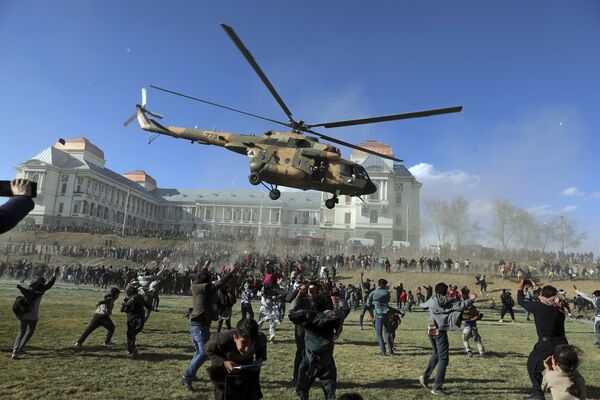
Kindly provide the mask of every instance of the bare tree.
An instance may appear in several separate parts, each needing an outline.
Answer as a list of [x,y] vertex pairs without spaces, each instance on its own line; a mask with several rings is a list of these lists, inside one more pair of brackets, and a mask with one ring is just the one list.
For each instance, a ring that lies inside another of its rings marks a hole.
[[448,209],[448,205],[445,200],[438,198],[430,198],[424,200],[424,210],[426,214],[426,225],[433,229],[437,235],[438,243],[442,243],[446,241],[448,224],[447,221]]
[[476,221],[471,216],[469,212],[470,203],[462,196],[458,196],[448,203],[446,220],[448,233],[457,248],[464,244],[468,241],[472,239],[475,233],[479,232],[480,228]]
[[522,249],[527,250],[531,247],[539,247],[541,243],[541,228],[532,213],[523,209],[518,209],[516,213],[515,226],[515,238],[519,243]]
[[494,239],[501,243],[505,251],[509,248],[509,244],[517,229],[517,218],[518,220],[519,209],[513,205],[507,200],[502,199],[494,200],[493,207],[493,211],[492,234]]
[[553,244],[553,243],[557,243],[562,240],[562,226],[558,217],[554,217],[545,221],[541,224],[539,224],[540,232],[540,244],[542,252],[546,252],[547,248]]

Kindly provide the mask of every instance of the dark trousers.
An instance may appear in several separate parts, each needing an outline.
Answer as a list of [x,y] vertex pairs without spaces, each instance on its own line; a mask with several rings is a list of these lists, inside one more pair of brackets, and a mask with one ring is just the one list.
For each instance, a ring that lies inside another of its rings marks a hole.
[[110,316],[99,314],[95,314],[87,327],[81,335],[78,341],[80,343],[84,343],[84,342],[90,334],[100,326],[104,327],[107,331],[104,342],[108,344],[111,340],[115,330],[115,326],[110,317]]
[[24,351],[23,350],[25,346],[32,336],[35,330],[38,320],[19,320],[19,328],[13,349],[13,353]]
[[221,319],[218,321],[217,328],[217,332],[221,332],[223,324],[223,322],[225,322],[226,328],[229,330],[231,330],[231,317],[230,317],[226,319]]
[[247,316],[247,314],[250,319],[254,319],[254,311],[253,311],[251,303],[242,303],[241,306],[242,319],[246,319]]
[[432,347],[432,353],[427,367],[423,374],[426,381],[428,381],[434,369],[437,368],[435,380],[433,385],[433,389],[437,389],[442,388],[445,380],[446,369],[449,362],[449,347],[447,331],[441,331],[440,329],[438,336],[429,336]]
[[305,328],[301,325],[295,325],[295,338],[296,348],[293,373],[293,378],[297,383],[298,377],[298,372],[300,364],[304,355],[305,349],[305,337],[304,339]]
[[[373,309],[372,307],[369,307],[365,304],[363,304],[363,308],[361,313],[359,316],[359,325],[362,329],[363,324],[364,316],[367,311],[368,311],[371,318],[374,318]],[[373,323],[374,325],[374,320]]]
[[510,315],[512,320],[514,321],[515,319],[514,314],[513,307],[510,307],[503,305],[501,311],[501,315],[500,319],[503,319],[507,312]]
[[325,395],[325,400],[334,400],[336,391],[337,371],[333,356],[334,344],[333,338],[326,338],[317,336],[309,330],[305,330],[305,353],[300,365],[298,375],[298,380],[296,386],[296,400],[309,400],[309,391],[316,378],[319,378]]
[[215,400],[258,400],[263,397],[259,382],[260,371],[246,371],[235,374],[227,374],[225,367],[216,368],[212,367],[208,369],[211,380],[213,384]]
[[542,372],[544,369],[543,361],[549,356],[553,354],[554,347],[560,344],[567,344],[567,339],[563,337],[545,341],[539,340],[535,345],[527,360],[527,369],[532,385],[532,395],[539,399],[544,399],[544,393],[541,387],[542,379]]
[[[389,353],[393,355],[393,343],[389,317],[386,313],[386,315],[377,316],[375,320],[375,326],[376,338],[380,348],[380,353],[385,356],[386,353],[386,342],[389,349]],[[384,333],[385,335],[385,341],[384,338]]]
[[127,345],[128,353],[133,353],[136,349],[136,335],[141,332],[144,326],[144,318],[135,318],[127,321]]

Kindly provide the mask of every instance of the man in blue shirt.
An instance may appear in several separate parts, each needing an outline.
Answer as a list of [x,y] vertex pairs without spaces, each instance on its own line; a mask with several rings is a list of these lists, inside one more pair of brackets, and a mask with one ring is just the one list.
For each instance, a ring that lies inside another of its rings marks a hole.
[[[369,307],[374,306],[376,336],[380,349],[380,353],[382,356],[386,356],[386,341],[389,348],[389,354],[393,354],[393,342],[391,334],[389,315],[390,310],[389,308],[390,294],[387,288],[388,281],[384,279],[378,279],[378,288],[371,292],[368,297],[366,305]],[[383,332],[385,330],[386,339],[384,342]]]

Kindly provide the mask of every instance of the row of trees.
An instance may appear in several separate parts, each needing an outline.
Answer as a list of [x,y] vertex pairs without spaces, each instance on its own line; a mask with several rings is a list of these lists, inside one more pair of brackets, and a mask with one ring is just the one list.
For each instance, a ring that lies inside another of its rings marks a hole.
[[492,205],[491,216],[482,220],[475,217],[472,212],[470,202],[461,196],[451,199],[432,198],[424,200],[425,220],[423,226],[425,230],[433,231],[440,243],[450,242],[457,246],[474,243],[483,244],[487,242],[506,250],[511,249],[521,249],[525,250],[536,249],[545,251],[555,247],[563,251],[579,247],[586,237],[585,233],[578,230],[575,220],[562,216],[552,215],[541,218],[530,211],[518,207],[503,199],[495,200]]

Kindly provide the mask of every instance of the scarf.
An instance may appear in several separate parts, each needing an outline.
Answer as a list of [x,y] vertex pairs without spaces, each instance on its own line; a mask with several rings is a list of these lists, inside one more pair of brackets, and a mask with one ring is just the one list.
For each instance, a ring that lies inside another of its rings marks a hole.
[[538,298],[541,303],[556,308],[564,314],[563,301],[561,297],[557,295],[547,298],[541,295],[540,294]]

